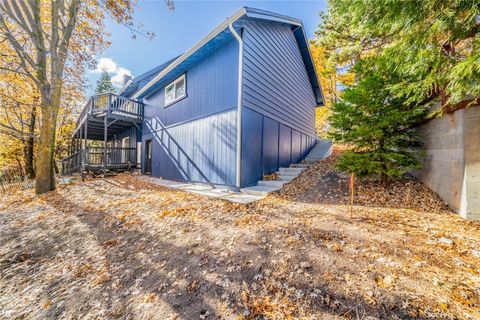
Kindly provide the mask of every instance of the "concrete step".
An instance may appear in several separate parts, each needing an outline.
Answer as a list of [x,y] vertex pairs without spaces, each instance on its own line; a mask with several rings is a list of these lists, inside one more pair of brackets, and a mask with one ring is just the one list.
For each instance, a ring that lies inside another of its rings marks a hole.
[[306,168],[310,167],[310,164],[306,163],[300,163],[296,164],[292,164],[291,167],[294,168]]
[[278,187],[264,186],[257,185],[257,186],[248,187],[240,189],[242,193],[250,195],[261,196],[266,196],[270,193],[282,189]]
[[303,168],[289,168],[281,167],[280,169],[279,167],[279,172],[293,172],[300,173],[305,169]]
[[268,186],[281,188],[286,183],[290,182],[291,181],[281,180],[261,180],[263,181],[258,181],[257,185],[260,186]]
[[276,173],[277,175],[288,176],[298,176],[299,172],[289,171],[277,171]]
[[294,176],[279,176],[280,180],[277,181],[282,181],[289,182],[296,178],[298,176],[296,175]]
[[[291,181],[297,177],[298,177],[298,174],[292,174],[288,175],[288,174],[286,175],[281,173],[287,173],[285,172],[280,172],[279,171],[278,176],[281,179],[279,180],[284,180]],[[289,171],[288,173],[290,173]]]

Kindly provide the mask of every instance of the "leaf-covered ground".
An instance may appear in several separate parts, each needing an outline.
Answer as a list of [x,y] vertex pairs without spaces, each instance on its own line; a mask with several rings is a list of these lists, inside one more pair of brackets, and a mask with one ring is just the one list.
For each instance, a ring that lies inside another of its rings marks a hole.
[[420,183],[411,179],[389,185],[386,190],[370,181],[358,184],[353,217],[349,217],[347,179],[331,169],[336,153],[328,160],[314,165],[279,193],[251,206],[235,205],[149,184],[140,177],[124,174],[114,178],[89,180],[59,187],[57,191],[38,197],[29,190],[3,196],[0,202],[0,319],[7,319],[298,319],[368,319],[383,318],[480,319],[480,223],[468,222],[448,210],[440,200]]

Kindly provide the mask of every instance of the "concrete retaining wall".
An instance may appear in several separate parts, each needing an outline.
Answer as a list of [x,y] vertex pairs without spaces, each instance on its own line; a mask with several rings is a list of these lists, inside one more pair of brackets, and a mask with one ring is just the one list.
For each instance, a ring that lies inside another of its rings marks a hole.
[[432,120],[418,127],[418,129],[424,140],[426,156],[423,162],[423,169],[413,174],[425,183],[450,205],[450,207],[466,219],[473,220],[480,220],[480,106],[473,106],[466,109],[461,109],[437,119]]

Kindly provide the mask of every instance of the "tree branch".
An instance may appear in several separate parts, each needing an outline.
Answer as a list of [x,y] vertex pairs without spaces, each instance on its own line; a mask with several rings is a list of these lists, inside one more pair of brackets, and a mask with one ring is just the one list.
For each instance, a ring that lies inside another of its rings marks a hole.
[[13,35],[12,31],[8,27],[4,19],[3,15],[0,15],[0,27],[4,30],[4,34],[13,48],[17,55],[20,61],[19,62],[26,75],[28,75],[33,81],[38,82],[36,78],[30,71],[27,65],[28,62],[32,69],[37,70],[37,66],[30,56],[24,51],[24,49]]

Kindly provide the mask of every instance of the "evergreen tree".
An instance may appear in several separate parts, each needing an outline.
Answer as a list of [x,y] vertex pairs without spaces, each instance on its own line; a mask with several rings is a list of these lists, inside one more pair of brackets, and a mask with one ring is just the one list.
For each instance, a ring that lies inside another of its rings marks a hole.
[[391,88],[396,94],[408,97],[408,102],[419,103],[436,98],[448,112],[454,105],[468,97],[480,97],[480,2],[476,0],[414,0],[408,1],[374,0],[329,0],[328,12],[322,15],[322,20],[317,33],[320,44],[334,57],[340,67],[350,62],[352,67],[358,59],[375,56],[382,57],[390,70],[400,75],[402,79]]
[[421,146],[418,135],[410,128],[424,118],[426,113],[426,107],[415,105],[408,105],[405,98],[393,95],[389,88],[392,83],[397,83],[398,79],[378,62],[374,59],[360,60],[355,68],[358,81],[356,85],[346,89],[338,102],[334,103],[331,110],[332,114],[329,119],[332,129],[329,134],[334,141],[347,144],[353,147],[350,151],[345,152],[337,164],[338,169],[345,172],[354,173],[360,177],[366,176],[380,178],[385,182],[392,178],[400,178],[411,168],[420,168],[416,149]]
[[104,71],[103,71],[100,78],[97,82],[97,85],[95,91],[96,94],[103,94],[108,93],[115,92],[115,89],[113,85],[112,86],[111,78],[108,72]]

